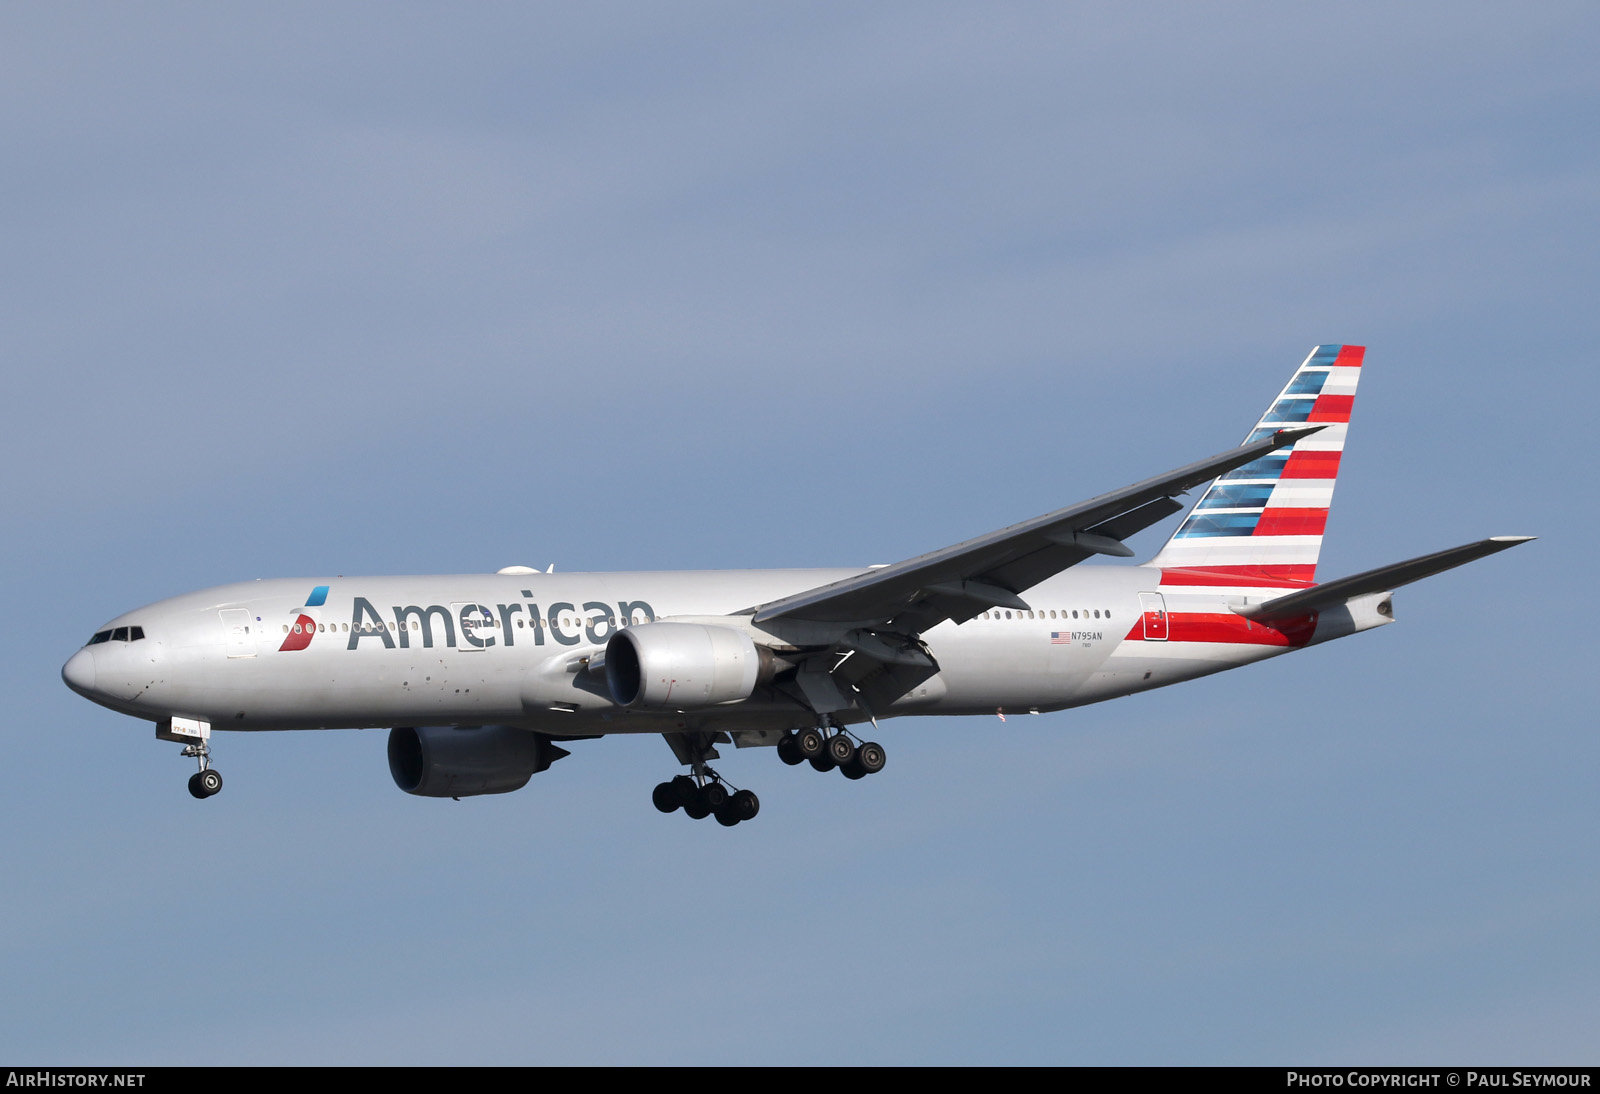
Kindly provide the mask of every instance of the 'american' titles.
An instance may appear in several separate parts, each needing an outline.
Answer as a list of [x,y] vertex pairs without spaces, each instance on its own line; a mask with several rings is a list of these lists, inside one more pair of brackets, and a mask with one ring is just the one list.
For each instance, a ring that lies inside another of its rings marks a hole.
[[[519,630],[536,646],[544,646],[548,640],[563,645],[602,644],[621,623],[655,621],[654,609],[645,601],[617,601],[615,611],[608,602],[587,601],[580,606],[571,602],[551,602],[543,614],[536,602],[488,605],[473,603],[391,606],[391,624],[366,597],[355,597],[347,649],[356,650],[363,639],[383,644],[388,649],[412,647],[414,638],[422,649],[436,646],[435,635],[442,630],[443,646],[458,647],[458,636],[465,646],[482,649],[501,644],[515,646]],[[531,591],[523,589],[523,596],[531,598]]]

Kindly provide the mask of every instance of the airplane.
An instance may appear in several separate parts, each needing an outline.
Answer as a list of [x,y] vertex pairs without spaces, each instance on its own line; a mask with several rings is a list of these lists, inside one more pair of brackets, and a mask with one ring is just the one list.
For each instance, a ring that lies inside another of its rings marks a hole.
[[[494,574],[257,580],[173,597],[112,619],[63,665],[70,689],[112,710],[155,722],[157,735],[199,763],[188,790],[203,800],[223,786],[208,747],[213,730],[388,728],[387,757],[395,785],[413,795],[456,798],[514,791],[570,753],[563,745],[613,734],[661,734],[687,770],[654,787],[655,808],[733,826],[758,815],[760,800],[710,767],[721,745],[774,748],[781,761],[859,779],[885,769],[886,750],[864,732],[897,715],[1042,715],[1202,677],[1389,624],[1396,588],[1536,538],[1500,535],[1318,584],[1315,571],[1365,351],[1360,345],[1315,346],[1240,446],[1071,506],[891,565],[822,569],[558,574],[515,565]],[[1099,556],[1132,558],[1126,539],[1185,508],[1178,496],[1210,483],[1162,548],[1143,565],[1080,565]]]

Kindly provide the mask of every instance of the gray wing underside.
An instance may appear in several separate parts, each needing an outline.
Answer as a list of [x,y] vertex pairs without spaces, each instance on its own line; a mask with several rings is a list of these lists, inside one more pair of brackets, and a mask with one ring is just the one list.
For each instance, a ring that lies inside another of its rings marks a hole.
[[1184,508],[1176,496],[1278,448],[1285,447],[1323,427],[1287,428],[1252,444],[1243,445],[1112,492],[949,547],[758,606],[754,612],[754,623],[788,620],[855,625],[914,635],[947,620],[961,622],[995,606],[1027,609],[1020,593],[1096,554],[1133,555],[1120,541]]

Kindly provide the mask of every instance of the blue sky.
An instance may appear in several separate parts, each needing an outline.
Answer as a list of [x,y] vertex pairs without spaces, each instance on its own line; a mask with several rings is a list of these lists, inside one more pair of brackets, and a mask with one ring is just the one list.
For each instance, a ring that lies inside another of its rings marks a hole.
[[[1599,905],[1589,431],[1594,381],[1600,18],[1589,4],[1533,6],[736,5],[12,5],[0,12],[0,288],[6,593],[16,625],[0,633],[11,715],[0,862],[0,1057],[24,1062],[1255,1063],[1594,1062]],[[250,576],[473,572],[519,562],[571,571],[892,562],[1109,489],[1234,444],[1316,342],[1370,346],[1320,573],[1330,577],[1495,533],[1542,539],[1397,595],[1399,626],[1232,674],[1065,714],[1007,721],[908,719],[883,726],[889,769],[864,784],[785,768],[763,751],[724,765],[763,796],[762,818],[732,831],[656,815],[647,792],[674,764],[657,738],[588,741],[518,794],[458,803],[411,799],[391,785],[380,732],[224,736],[216,748],[227,791],[197,804],[176,747],[62,687],[58,667],[104,618],[163,596]]]

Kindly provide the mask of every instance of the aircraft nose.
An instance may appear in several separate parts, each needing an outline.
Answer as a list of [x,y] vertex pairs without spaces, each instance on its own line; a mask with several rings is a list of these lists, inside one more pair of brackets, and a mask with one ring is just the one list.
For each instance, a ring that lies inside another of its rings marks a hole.
[[74,691],[87,695],[93,691],[96,681],[95,661],[90,650],[85,648],[76,652],[65,664],[62,669],[62,680]]

